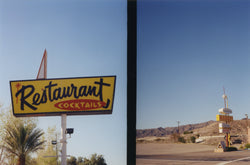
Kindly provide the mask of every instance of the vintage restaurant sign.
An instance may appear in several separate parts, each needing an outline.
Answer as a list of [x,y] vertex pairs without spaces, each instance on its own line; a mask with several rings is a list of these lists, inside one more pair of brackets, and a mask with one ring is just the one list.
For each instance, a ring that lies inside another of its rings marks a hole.
[[80,115],[103,114],[112,114],[114,96],[115,88],[116,76],[104,76],[102,77],[72,78],[60,79],[31,80],[14,81],[10,81],[12,102],[13,110],[13,114],[18,117],[27,116],[54,116],[63,114],[72,115]]
[[216,121],[222,121],[229,122],[233,121],[233,116],[223,115],[216,115]]

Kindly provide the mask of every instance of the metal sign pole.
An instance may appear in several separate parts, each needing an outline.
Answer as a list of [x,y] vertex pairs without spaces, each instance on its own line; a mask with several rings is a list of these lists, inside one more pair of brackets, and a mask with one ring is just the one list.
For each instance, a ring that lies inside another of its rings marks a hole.
[[67,121],[67,116],[66,114],[62,114],[61,117],[61,136],[62,140],[61,138],[62,148],[61,163],[61,165],[66,165],[67,153],[67,149],[66,145],[67,145],[66,133],[65,133]]

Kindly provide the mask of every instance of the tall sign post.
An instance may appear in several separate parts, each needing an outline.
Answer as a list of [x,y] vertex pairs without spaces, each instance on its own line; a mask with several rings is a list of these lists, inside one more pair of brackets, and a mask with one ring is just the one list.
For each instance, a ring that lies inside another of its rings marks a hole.
[[11,96],[13,111],[14,116],[19,117],[49,116],[61,116],[61,137],[60,141],[62,145],[61,165],[66,165],[67,155],[67,142],[66,135],[67,115],[87,115],[108,114],[112,114],[115,88],[116,76],[107,76],[91,77],[73,78],[47,79],[47,52],[45,49],[44,54],[39,70],[38,74],[37,79],[33,80],[26,80],[10,81]]
[[216,115],[216,121],[221,121],[224,123],[219,123],[219,133],[226,133],[226,147],[230,147],[230,132],[231,128],[229,124],[229,123],[233,121],[233,116],[228,115],[232,113],[232,110],[228,108],[228,99],[225,93],[225,89],[223,87],[224,93],[222,97],[224,100],[224,106],[226,107],[219,109],[219,113],[221,114]]
[[62,150],[61,163],[62,161],[61,165],[66,165],[67,159],[67,144],[66,133],[65,133],[67,122],[66,124],[67,120],[67,116],[66,114],[62,114],[61,117],[61,136]]
[[[61,160],[62,165],[66,165],[67,153],[66,144],[67,146],[66,135],[65,131],[66,129],[66,120],[67,122],[66,114],[62,114],[61,117],[61,138],[60,142],[62,143],[62,147]],[[47,53],[46,49],[45,49],[41,63],[39,69],[37,76],[37,79],[47,79]]]

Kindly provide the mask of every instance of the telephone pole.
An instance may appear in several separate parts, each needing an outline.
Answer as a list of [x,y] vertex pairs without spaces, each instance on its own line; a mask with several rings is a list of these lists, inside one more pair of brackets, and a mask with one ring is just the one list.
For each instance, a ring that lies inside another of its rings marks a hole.
[[180,121],[177,121],[178,125],[178,129],[177,132],[179,135],[179,125]]
[[246,118],[247,128],[249,128],[248,123],[248,114],[245,114]]

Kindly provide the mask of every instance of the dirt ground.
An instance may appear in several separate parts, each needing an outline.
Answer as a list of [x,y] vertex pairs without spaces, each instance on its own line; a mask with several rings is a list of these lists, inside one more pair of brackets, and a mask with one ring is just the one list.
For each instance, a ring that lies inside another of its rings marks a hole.
[[146,143],[144,144],[137,144],[136,147],[136,154],[139,155],[146,155],[165,154],[176,154],[185,153],[196,152],[205,151],[209,151],[213,152],[215,148],[215,146],[204,145],[198,144],[172,144],[150,143]]
[[136,153],[136,165],[186,165],[190,164],[195,165],[227,165],[225,164],[232,165],[238,164],[243,165],[250,164],[250,151],[245,150],[239,151],[219,153],[215,153],[214,150],[217,147],[215,146],[199,144],[175,144],[153,143],[148,143],[144,144],[137,144]]

